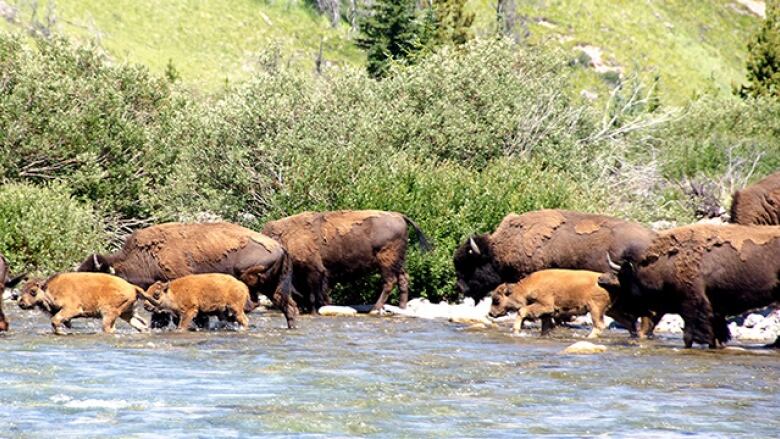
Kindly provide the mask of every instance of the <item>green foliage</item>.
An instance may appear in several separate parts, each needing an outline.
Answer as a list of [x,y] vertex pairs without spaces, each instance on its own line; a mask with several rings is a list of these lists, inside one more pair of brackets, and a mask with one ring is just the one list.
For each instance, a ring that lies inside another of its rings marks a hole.
[[672,123],[661,127],[653,133],[661,162],[663,175],[667,178],[676,180],[698,176],[715,177],[731,172],[748,173],[756,162],[755,171],[762,176],[780,168],[780,103],[770,98],[742,99],[707,96],[691,103],[682,117]]
[[100,221],[91,207],[74,199],[69,193],[70,189],[62,184],[53,184],[41,187],[24,184],[7,184],[0,187],[0,252],[6,256],[14,272],[29,270],[48,272],[70,270],[75,262],[82,260],[87,253],[102,249],[106,238]]
[[36,40],[34,49],[26,46],[20,38],[3,35],[0,42],[0,178],[41,183],[56,178],[65,179],[77,197],[90,200],[102,209],[130,217],[148,217],[152,211],[141,199],[165,178],[175,149],[162,150],[156,147],[156,140],[169,122],[177,104],[166,82],[152,77],[142,67],[111,64],[92,47],[73,47],[63,39]]
[[437,1],[432,1],[435,14],[436,39],[439,44],[446,44],[463,45],[474,36],[471,27],[475,18],[475,13],[466,11],[466,0],[439,0]]
[[748,44],[747,75],[748,84],[741,87],[739,91],[741,96],[773,96],[780,99],[780,0],[767,0],[766,5],[766,17],[761,27],[753,38]]
[[420,38],[423,33],[422,28],[416,13],[416,0],[376,0],[371,6],[368,16],[360,24],[361,35],[356,42],[358,46],[367,52],[367,70],[371,76],[377,78],[386,76],[391,62],[407,59],[426,44]]

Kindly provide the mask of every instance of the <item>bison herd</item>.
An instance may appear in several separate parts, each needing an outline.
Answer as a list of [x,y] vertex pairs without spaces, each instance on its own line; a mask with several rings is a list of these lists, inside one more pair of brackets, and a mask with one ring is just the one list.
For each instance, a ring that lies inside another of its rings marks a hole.
[[[478,300],[492,295],[491,317],[497,317],[516,310],[515,332],[526,319],[541,319],[543,335],[557,323],[590,312],[593,322],[592,338],[604,329],[604,314],[612,317],[633,335],[647,336],[665,313],[678,313],[685,321],[683,338],[687,348],[696,343],[718,348],[730,339],[726,318],[776,303],[780,297],[780,172],[734,194],[730,225],[697,224],[655,232],[639,224],[607,216],[561,210],[544,210],[507,215],[493,233],[472,236],[456,249],[453,259],[460,294]],[[399,213],[379,211],[341,211],[333,212],[307,212],[267,223],[261,233],[230,223],[183,224],[170,222],[138,230],[127,238],[122,248],[113,253],[89,255],[74,272],[25,281],[16,300],[22,309],[38,308],[50,314],[55,334],[77,317],[102,318],[104,332],[112,332],[118,317],[139,330],[176,324],[179,330],[206,325],[211,316],[248,328],[247,314],[258,306],[260,295],[266,295],[285,316],[288,328],[295,328],[299,310],[316,313],[320,306],[331,304],[329,290],[334,284],[373,273],[380,273],[383,287],[372,311],[379,311],[397,286],[402,309],[408,300],[408,277],[404,265],[411,226],[423,251],[431,248],[428,240],[414,221]],[[0,280],[7,289],[16,285],[24,276],[9,277],[6,260],[0,256]],[[137,299],[152,313],[149,324],[134,313]],[[8,323],[0,307],[0,330],[7,330]]]

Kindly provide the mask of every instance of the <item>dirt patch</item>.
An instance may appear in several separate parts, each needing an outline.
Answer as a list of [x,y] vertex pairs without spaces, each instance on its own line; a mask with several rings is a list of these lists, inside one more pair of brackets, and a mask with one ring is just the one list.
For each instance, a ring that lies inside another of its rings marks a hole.
[[624,70],[620,66],[609,63],[604,59],[603,49],[599,47],[591,45],[578,45],[573,48],[584,53],[590,58],[589,66],[599,73],[603,73],[614,72],[622,74]]
[[764,1],[748,0],[735,0],[738,4],[743,6],[749,10],[753,14],[762,18],[766,18],[766,5]]

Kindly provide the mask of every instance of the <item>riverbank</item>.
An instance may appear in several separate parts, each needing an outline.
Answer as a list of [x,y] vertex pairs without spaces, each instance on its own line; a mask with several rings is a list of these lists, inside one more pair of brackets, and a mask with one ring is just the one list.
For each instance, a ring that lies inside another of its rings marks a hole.
[[[514,314],[497,319],[489,319],[488,314],[490,307],[490,299],[486,298],[476,305],[471,298],[465,299],[462,303],[452,304],[446,302],[432,303],[425,299],[418,298],[409,301],[406,309],[402,309],[396,306],[387,305],[383,308],[386,313],[408,317],[427,319],[440,319],[458,322],[484,324],[510,322],[514,320]],[[767,308],[729,320],[729,326],[733,339],[748,342],[773,342],[780,334],[780,310],[776,309]],[[655,330],[656,334],[682,334],[684,323],[681,317],[676,314],[668,314],[660,321]],[[572,320],[570,325],[576,327],[591,327],[590,314]],[[622,331],[623,329],[609,317],[605,317],[605,322],[609,330]]]

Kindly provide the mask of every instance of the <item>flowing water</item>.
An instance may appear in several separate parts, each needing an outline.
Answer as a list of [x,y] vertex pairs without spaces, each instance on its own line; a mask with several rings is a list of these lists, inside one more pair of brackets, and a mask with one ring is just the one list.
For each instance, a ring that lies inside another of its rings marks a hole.
[[397,318],[301,318],[301,330],[285,331],[281,315],[252,314],[250,332],[135,333],[123,322],[117,322],[117,335],[96,334],[97,321],[74,320],[75,335],[52,336],[45,315],[23,312],[7,302],[12,331],[0,337],[0,437],[194,437],[306,436],[315,437],[510,437],[551,435],[561,437],[777,437],[780,431],[780,353],[758,349],[714,351],[681,349],[681,340],[667,338],[650,342],[632,343],[622,331],[611,331],[601,342],[609,346],[606,353],[582,356],[562,355],[561,351],[587,331],[559,328],[551,338],[508,336],[508,328],[467,331],[462,326],[439,321]]

